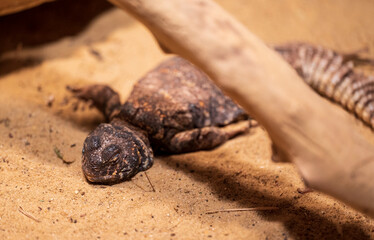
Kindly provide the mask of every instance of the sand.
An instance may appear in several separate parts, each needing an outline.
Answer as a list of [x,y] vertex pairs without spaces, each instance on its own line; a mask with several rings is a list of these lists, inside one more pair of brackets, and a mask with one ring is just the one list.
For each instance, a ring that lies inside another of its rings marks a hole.
[[[0,239],[238,239],[374,239],[374,221],[329,196],[316,192],[301,195],[296,190],[305,186],[292,163],[275,163],[271,161],[270,141],[265,130],[257,127],[211,151],[156,157],[154,165],[147,173],[155,192],[143,172],[129,181],[111,186],[88,184],[81,171],[81,151],[83,142],[88,133],[104,120],[99,112],[84,105],[76,106],[66,90],[66,85],[81,86],[93,83],[107,83],[117,90],[124,102],[136,80],[168,56],[162,53],[151,34],[141,25],[125,13],[102,1],[67,1],[49,3],[24,12],[0,18],[0,213]],[[222,0],[217,1],[268,44],[299,40],[319,44],[342,51],[356,50],[368,46],[370,51],[365,55],[374,57],[374,2],[369,0],[352,1],[296,0],[272,1],[237,0],[237,1]],[[272,211],[257,211],[206,213],[216,210],[253,207],[278,207]],[[365,136],[374,143],[374,133],[357,120],[357,125]]]

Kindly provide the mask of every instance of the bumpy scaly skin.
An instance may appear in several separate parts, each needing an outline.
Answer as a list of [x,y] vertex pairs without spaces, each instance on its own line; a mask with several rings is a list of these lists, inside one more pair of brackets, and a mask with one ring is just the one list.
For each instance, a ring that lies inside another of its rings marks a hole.
[[354,71],[354,65],[352,60],[358,57],[354,54],[341,54],[329,49],[304,43],[293,43],[274,47],[280,53],[285,60],[293,67],[304,80],[309,85],[319,93],[329,99],[338,103],[345,108],[356,115],[365,123],[374,128],[374,76],[368,76]]
[[70,88],[77,98],[87,101],[91,101],[110,120],[110,124],[101,124],[90,134],[85,141],[83,149],[83,171],[87,179],[92,182],[107,183],[114,183],[129,179],[140,171],[145,171],[153,165],[153,153],[149,143],[148,136],[151,141],[152,146],[156,150],[175,153],[194,151],[213,148],[223,143],[232,137],[248,130],[250,121],[240,121],[248,119],[247,113],[222,93],[204,73],[185,60],[179,57],[174,57],[164,62],[158,67],[151,71],[136,84],[127,102],[121,107],[118,94],[109,87],[104,85],[94,85],[76,89]]
[[109,120],[111,116],[111,113],[121,105],[119,96],[116,92],[106,85],[101,85],[97,84],[95,85],[90,85],[89,87],[81,88],[74,88],[68,87],[68,90],[75,94],[74,96],[79,99],[86,101],[91,101],[94,106],[103,113],[107,120]]
[[129,179],[139,172],[146,170],[152,166],[153,162],[153,152],[145,133],[141,130],[118,119],[114,119],[110,124],[101,124],[86,138],[82,152],[82,165],[83,171],[86,177],[90,182],[111,183],[115,183],[125,179]]
[[[220,137],[224,138],[228,134],[220,132],[219,127],[248,118],[244,110],[223,94],[221,90],[210,80],[206,74],[184,59],[179,57],[175,57],[166,61],[150,72],[135,85],[131,94],[125,104],[120,107],[120,112],[117,116],[147,131],[153,147],[158,150],[177,153],[212,148],[227,140],[213,141]],[[186,147],[180,146],[186,143],[186,137],[189,140],[192,138],[196,139],[195,143],[190,141],[190,147]],[[186,134],[177,136],[178,133],[187,131],[191,134]],[[203,136],[205,136],[204,141],[197,141]]]

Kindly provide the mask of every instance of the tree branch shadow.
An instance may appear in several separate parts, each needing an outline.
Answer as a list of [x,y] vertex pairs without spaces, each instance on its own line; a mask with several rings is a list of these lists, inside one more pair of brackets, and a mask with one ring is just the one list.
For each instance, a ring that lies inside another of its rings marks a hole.
[[[114,18],[108,20],[103,13],[115,8],[109,2],[100,0],[66,0],[62,1],[55,1],[33,8],[13,14],[0,17],[0,32],[4,33],[0,39],[0,76],[25,68],[37,65],[47,59],[59,57],[68,55],[78,47],[84,45],[89,45],[95,42],[103,40],[113,29],[131,24],[133,20],[124,14],[115,14]],[[97,53],[92,48],[91,52],[98,58]],[[101,20],[101,23],[96,24],[96,19]],[[112,20],[112,24],[107,22]],[[94,23],[94,28],[90,26]]]
[[31,47],[55,41],[63,37],[76,35],[82,31],[92,20],[96,16],[112,7],[112,5],[106,1],[98,0],[82,0],[78,1],[72,0],[65,0],[63,1],[56,1],[43,4],[37,7],[33,8],[13,14],[0,17],[0,31],[4,33],[0,39],[0,55],[5,52],[10,50],[14,50],[20,47]]
[[[348,224],[342,224],[338,226],[333,222],[331,217],[326,217],[321,209],[315,209],[306,202],[301,206],[295,204],[298,198],[291,199],[283,197],[277,197],[265,193],[265,191],[261,191],[261,184],[265,189],[267,184],[263,176],[273,175],[274,179],[278,177],[265,169],[257,169],[251,172],[251,166],[239,163],[236,167],[239,171],[227,170],[223,167],[211,166],[207,166],[198,161],[184,157],[180,158],[176,155],[172,156],[159,156],[161,164],[166,165],[178,171],[182,171],[197,181],[207,184],[211,188],[213,193],[223,200],[239,203],[243,208],[261,206],[277,206],[280,210],[270,211],[258,211],[267,221],[277,221],[282,223],[288,231],[289,235],[296,239],[370,239],[370,237],[365,231],[359,222],[352,222]],[[278,181],[279,188],[286,187],[287,183]],[[328,211],[330,207],[327,205],[319,207]],[[241,173],[241,169],[248,169],[248,173]],[[344,213],[337,211],[335,218]],[[301,194],[299,198],[303,197]]]

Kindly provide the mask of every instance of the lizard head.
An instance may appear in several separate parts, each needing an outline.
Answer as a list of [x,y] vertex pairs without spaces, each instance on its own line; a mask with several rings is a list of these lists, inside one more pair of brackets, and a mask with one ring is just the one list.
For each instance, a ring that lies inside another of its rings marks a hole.
[[89,134],[84,143],[82,154],[82,166],[83,172],[89,182],[110,184],[126,180],[128,180],[140,171],[143,171],[151,167],[153,162],[153,154],[152,150],[147,142],[144,142],[145,138],[139,137],[140,133],[122,124],[100,124],[96,129]]

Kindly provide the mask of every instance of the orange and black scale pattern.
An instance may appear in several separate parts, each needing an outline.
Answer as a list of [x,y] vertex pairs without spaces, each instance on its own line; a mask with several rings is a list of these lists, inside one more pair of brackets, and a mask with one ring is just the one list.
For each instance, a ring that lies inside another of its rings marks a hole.
[[87,180],[91,182],[110,183],[118,182],[124,179],[129,179],[139,172],[149,169],[153,163],[153,151],[149,143],[146,133],[132,125],[118,119],[114,119],[110,124],[104,123],[100,124],[95,130],[91,132],[85,140],[82,152],[82,168]]
[[[152,146],[155,150],[169,153],[171,152],[176,153],[194,151],[205,149],[210,149],[225,141],[216,139],[224,136],[225,132],[214,134],[214,127],[219,127],[243,120],[248,119],[247,113],[238,105],[221,91],[205,73],[186,60],[180,57],[173,57],[163,62],[157,67],[148,73],[136,83],[127,101],[120,107],[120,111],[115,117],[123,119],[147,132]],[[192,138],[194,134],[201,135],[201,129],[206,129],[209,133],[203,142],[194,142]],[[198,130],[186,136],[192,139],[177,138],[179,132],[192,131],[193,129]],[[191,146],[186,149],[178,145],[188,141]]]
[[[224,94],[204,73],[186,60],[179,57],[173,57],[163,62],[157,67],[149,72],[137,82],[125,104],[121,105],[119,94],[108,86],[104,85],[92,85],[81,88],[69,88],[76,98],[85,101],[89,101],[103,113],[109,123],[102,123],[86,137],[82,152],[82,169],[88,181],[110,184],[130,179],[139,172],[149,169],[153,163],[153,151],[168,153],[178,153],[212,149],[238,134],[246,132],[250,127],[247,113],[231,99]],[[238,128],[225,128],[231,124],[240,123],[245,123]]]
[[359,57],[355,54],[341,54],[329,49],[305,43],[290,43],[288,44],[275,46],[274,49],[293,67],[309,86],[310,86],[320,94],[339,104],[354,114],[365,123],[374,128],[374,76],[367,75],[355,71],[354,67],[354,59]]

